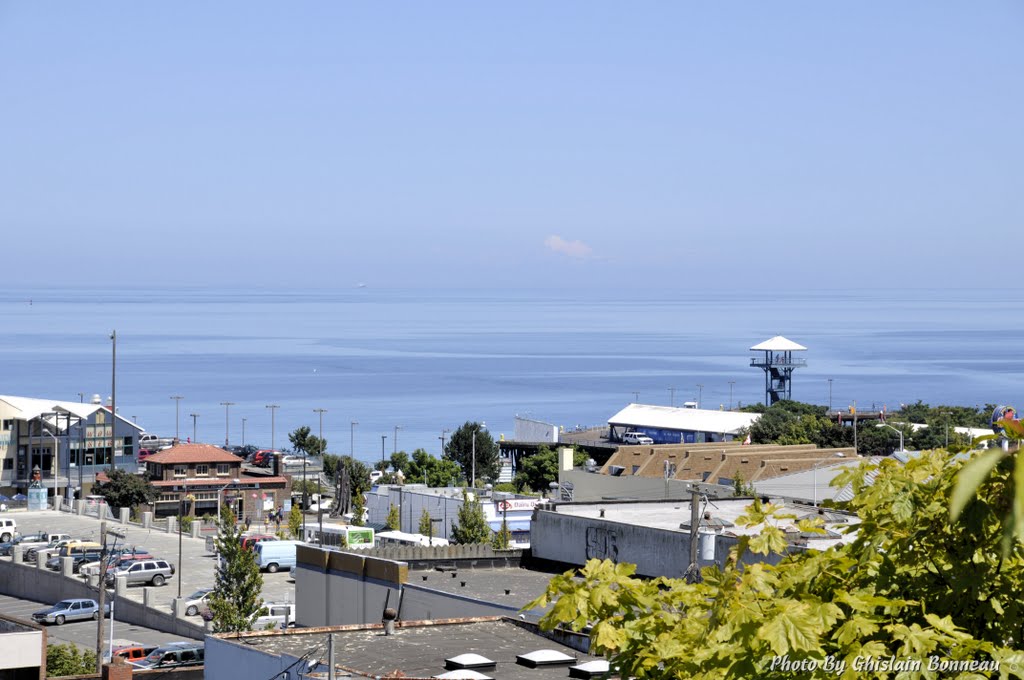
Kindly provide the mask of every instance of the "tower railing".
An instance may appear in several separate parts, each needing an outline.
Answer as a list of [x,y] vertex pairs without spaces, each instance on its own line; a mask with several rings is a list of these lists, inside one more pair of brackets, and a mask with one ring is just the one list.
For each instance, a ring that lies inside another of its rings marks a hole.
[[750,367],[776,367],[789,368],[806,367],[807,363],[806,359],[798,358],[791,358],[789,359],[773,357],[768,359],[755,357],[750,360]]

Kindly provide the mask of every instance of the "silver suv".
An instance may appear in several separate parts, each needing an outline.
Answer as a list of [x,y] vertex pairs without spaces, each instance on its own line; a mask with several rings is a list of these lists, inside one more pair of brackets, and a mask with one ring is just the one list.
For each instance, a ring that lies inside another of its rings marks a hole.
[[174,566],[165,560],[155,559],[147,559],[121,563],[114,569],[107,571],[106,584],[112,587],[118,577],[125,577],[127,585],[146,583],[156,586],[161,586],[169,579],[173,577],[175,570]]

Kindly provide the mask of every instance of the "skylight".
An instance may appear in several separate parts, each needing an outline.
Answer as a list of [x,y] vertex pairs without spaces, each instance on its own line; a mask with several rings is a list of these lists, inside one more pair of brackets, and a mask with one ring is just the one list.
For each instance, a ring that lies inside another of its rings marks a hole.
[[516,659],[518,664],[533,668],[540,666],[557,665],[565,665],[577,662],[577,658],[556,650],[548,649],[543,649],[531,652],[527,654],[517,655]]
[[445,667],[449,670],[456,670],[478,668],[494,668],[498,663],[481,655],[473,653],[465,653],[445,660]]

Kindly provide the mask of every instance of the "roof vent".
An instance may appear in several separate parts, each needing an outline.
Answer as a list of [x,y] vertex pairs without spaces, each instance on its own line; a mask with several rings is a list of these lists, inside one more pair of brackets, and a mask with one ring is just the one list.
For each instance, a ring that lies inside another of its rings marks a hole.
[[99,394],[94,394],[91,399],[91,403],[94,405],[100,405],[103,403]]
[[517,655],[516,660],[517,664],[533,668],[544,666],[562,665],[575,664],[578,660],[575,656],[571,656],[559,651],[550,649],[544,649],[531,652],[527,654]]
[[456,670],[482,668],[496,668],[497,662],[475,653],[465,653],[445,660],[445,667],[449,670]]
[[494,680],[491,677],[477,671],[469,669],[461,669],[457,670],[453,670],[437,675],[431,677],[435,679],[446,680]]
[[607,660],[601,659],[583,663],[569,668],[569,677],[586,679],[606,676],[610,671],[610,665]]

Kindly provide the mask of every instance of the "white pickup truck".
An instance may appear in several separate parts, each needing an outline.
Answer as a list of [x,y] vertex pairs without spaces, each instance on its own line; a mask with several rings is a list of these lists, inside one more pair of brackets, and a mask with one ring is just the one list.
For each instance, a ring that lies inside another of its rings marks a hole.
[[160,437],[154,434],[148,433],[143,433],[139,435],[139,448],[151,450],[155,451],[161,449],[168,448],[174,445],[176,440],[174,438]]
[[624,434],[622,439],[625,444],[644,445],[650,445],[654,443],[652,438],[640,432],[629,431]]

